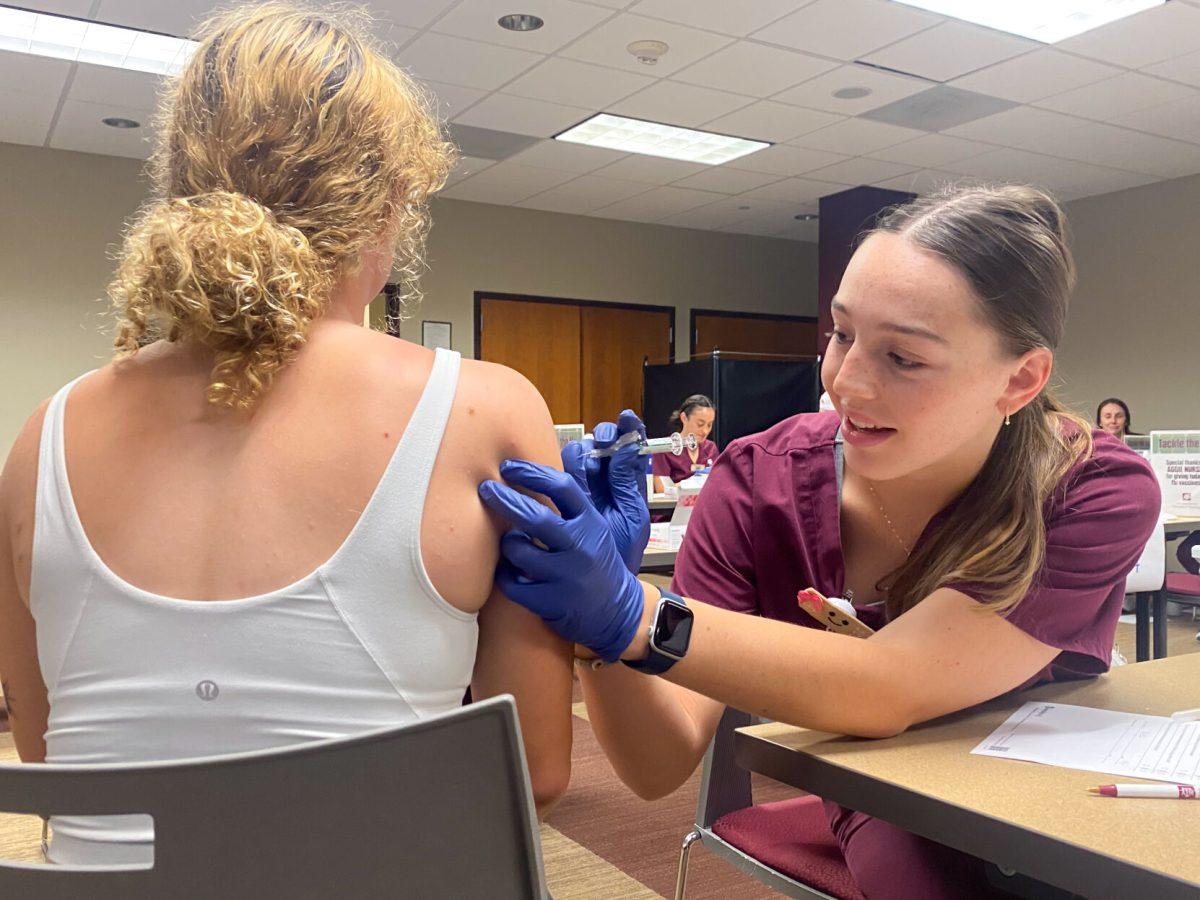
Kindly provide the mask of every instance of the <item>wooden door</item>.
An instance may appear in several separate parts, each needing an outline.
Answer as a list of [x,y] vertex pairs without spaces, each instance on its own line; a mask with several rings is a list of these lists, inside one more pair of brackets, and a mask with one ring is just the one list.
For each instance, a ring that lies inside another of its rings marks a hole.
[[478,358],[506,365],[520,372],[536,386],[546,400],[554,423],[581,423],[580,390],[581,328],[579,307],[573,305],[484,298],[480,299]]
[[704,355],[718,349],[723,353],[767,354],[783,356],[815,356],[817,352],[817,323],[799,317],[756,315],[719,315],[697,311],[693,316],[692,356]]
[[622,409],[630,408],[641,414],[644,359],[660,363],[670,358],[672,315],[668,310],[645,310],[623,307],[585,306],[581,308],[582,326],[582,363],[581,402],[582,420],[590,430],[599,421],[614,421]]

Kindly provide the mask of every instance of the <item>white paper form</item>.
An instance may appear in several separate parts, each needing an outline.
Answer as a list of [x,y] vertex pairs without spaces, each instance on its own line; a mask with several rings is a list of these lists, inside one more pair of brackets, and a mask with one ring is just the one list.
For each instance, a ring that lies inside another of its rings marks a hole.
[[973,750],[973,754],[1029,761],[1062,767],[1156,780],[1193,784],[1200,783],[1200,721],[1181,721],[1162,716],[1144,715],[1055,703],[1027,702]]

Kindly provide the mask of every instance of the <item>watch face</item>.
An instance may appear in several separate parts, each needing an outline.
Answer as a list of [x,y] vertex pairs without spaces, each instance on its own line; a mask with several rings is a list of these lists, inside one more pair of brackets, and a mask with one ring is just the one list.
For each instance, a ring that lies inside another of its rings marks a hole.
[[663,602],[655,622],[655,629],[652,642],[658,650],[672,656],[683,657],[688,649],[693,620],[693,614],[685,605],[668,599]]

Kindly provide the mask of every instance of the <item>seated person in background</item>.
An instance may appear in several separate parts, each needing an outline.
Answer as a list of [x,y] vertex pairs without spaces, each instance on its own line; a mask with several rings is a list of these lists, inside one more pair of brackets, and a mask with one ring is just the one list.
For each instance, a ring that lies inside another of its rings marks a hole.
[[654,491],[660,493],[664,491],[668,479],[672,483],[683,481],[697,471],[711,467],[720,454],[716,444],[708,439],[715,422],[715,409],[711,400],[703,394],[695,394],[686,398],[679,409],[673,412],[668,423],[669,433],[680,433],[685,439],[690,435],[695,437],[697,445],[695,450],[686,449],[678,456],[671,453],[654,454],[651,469],[654,476]]
[[1095,423],[1098,427],[1122,440],[1126,434],[1136,434],[1131,429],[1131,416],[1127,404],[1120,399],[1114,397],[1103,400],[1097,408]]
[[[224,12],[207,22],[190,64],[170,88],[152,175],[157,192],[127,236],[111,291],[119,321],[116,361],[69,384],[35,412],[15,443],[0,482],[0,662],[17,748],[24,762],[113,763],[218,755],[349,735],[434,715],[460,706],[469,684],[476,699],[506,692],[516,695],[535,797],[544,806],[565,790],[570,770],[571,647],[492,588],[501,527],[480,505],[475,488],[507,457],[524,455],[559,464],[549,410],[532,386],[512,370],[417,346],[362,327],[365,309],[396,268],[410,278],[421,269],[428,196],[443,184],[452,157],[422,92],[353,24],[271,3]],[[64,863],[149,862],[153,825],[146,816],[57,817],[49,858]]]

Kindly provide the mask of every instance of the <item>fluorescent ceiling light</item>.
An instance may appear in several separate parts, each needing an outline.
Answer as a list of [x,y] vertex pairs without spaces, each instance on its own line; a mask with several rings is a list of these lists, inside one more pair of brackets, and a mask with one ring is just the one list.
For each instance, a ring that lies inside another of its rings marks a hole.
[[1167,0],[895,0],[901,3],[1046,43],[1053,43],[1162,4]]
[[150,32],[67,17],[0,6],[0,50],[10,51],[158,74],[176,75],[180,72],[198,45],[195,41]]
[[718,165],[768,147],[768,143],[602,113],[596,115],[556,136],[557,140],[711,165]]

